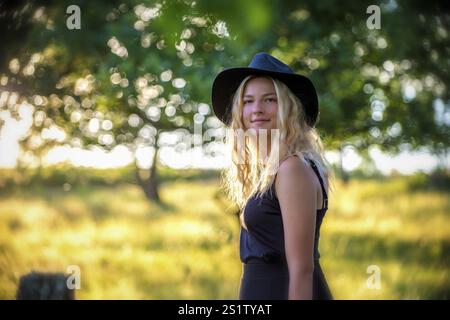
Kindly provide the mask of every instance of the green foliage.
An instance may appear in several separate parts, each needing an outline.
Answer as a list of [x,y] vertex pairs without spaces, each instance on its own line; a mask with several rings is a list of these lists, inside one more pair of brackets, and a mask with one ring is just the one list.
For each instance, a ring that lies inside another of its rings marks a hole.
[[411,191],[424,190],[440,190],[450,192],[450,174],[448,170],[435,170],[430,174],[426,174],[422,172],[414,174],[411,178],[410,187]]
[[[338,1],[332,0],[312,1],[180,1],[68,1],[19,1],[4,6],[0,24],[4,30],[2,43],[8,43],[0,58],[0,73],[9,79],[6,88],[29,98],[37,94],[48,98],[49,103],[36,106],[52,120],[33,126],[29,136],[38,134],[46,127],[55,123],[68,132],[66,142],[72,143],[74,138],[83,145],[97,144],[109,150],[119,143],[134,147],[138,144],[154,145],[160,132],[183,128],[190,132],[194,129],[192,118],[198,111],[198,103],[209,103],[211,81],[221,68],[247,64],[256,51],[268,51],[289,63],[297,72],[309,75],[317,86],[321,105],[319,128],[327,137],[327,148],[337,148],[344,144],[351,144],[363,151],[372,143],[394,152],[406,147],[414,149],[424,145],[434,150],[447,150],[450,136],[448,123],[436,119],[432,103],[441,98],[445,106],[442,114],[448,111],[448,90],[444,90],[449,82],[448,37],[445,26],[449,19],[445,2],[438,1],[425,5],[420,1],[381,1],[381,29],[369,30],[366,25],[368,1]],[[65,8],[71,4],[79,4],[82,15],[82,30],[67,30]],[[134,83],[143,77],[162,88],[159,95],[140,104],[142,94]],[[85,129],[92,117],[112,121],[113,125],[91,134]],[[173,77],[186,79],[185,88],[177,88],[160,77],[162,72],[170,69]],[[35,52],[43,56],[35,65],[35,73],[24,77],[23,68]],[[87,79],[92,87],[88,92],[78,93],[74,89],[78,79]],[[19,74],[12,73],[8,67],[13,58],[18,58],[20,65]],[[144,126],[155,128],[153,136],[144,138],[138,134]],[[149,116],[149,107],[159,104],[160,117]],[[405,96],[406,85],[415,90],[414,96]],[[131,126],[127,120],[131,114],[140,120]],[[75,122],[71,116],[75,112],[81,112],[82,118]],[[180,95],[182,102],[170,102],[173,94]],[[23,146],[31,150],[29,139],[25,139]],[[72,97],[58,104],[56,98]],[[110,134],[114,139],[101,139],[104,134]],[[174,106],[177,111],[167,110]]]

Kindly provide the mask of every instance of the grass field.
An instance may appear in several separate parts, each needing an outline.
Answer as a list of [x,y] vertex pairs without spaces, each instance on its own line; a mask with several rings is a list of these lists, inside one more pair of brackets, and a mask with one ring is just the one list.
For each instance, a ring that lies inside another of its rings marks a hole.
[[[80,186],[64,190],[58,187],[24,188],[0,196],[0,299],[14,299],[20,276],[33,270],[63,272],[71,265],[79,265],[81,272],[81,289],[76,292],[77,299],[237,299],[241,267],[238,255],[239,227],[235,216],[223,209],[213,198],[220,182],[216,178],[199,181],[174,180],[162,185],[161,196],[166,204],[159,206],[148,202],[136,185],[126,183],[115,186]],[[336,299],[450,299],[450,198],[448,192],[419,190],[410,191],[408,178],[398,177],[387,181],[365,180],[352,180],[346,185],[336,181],[336,191],[330,195],[330,207],[322,227],[320,248],[322,267]],[[366,284],[369,274],[366,268],[375,264],[380,270],[381,289],[369,289]]]

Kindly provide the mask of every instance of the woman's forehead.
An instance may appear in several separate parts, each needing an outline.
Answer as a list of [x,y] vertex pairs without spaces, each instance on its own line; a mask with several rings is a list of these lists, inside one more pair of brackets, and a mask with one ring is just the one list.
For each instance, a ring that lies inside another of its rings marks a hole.
[[264,77],[258,77],[250,80],[249,81],[246,86],[244,91],[244,95],[253,95],[257,94],[260,95],[271,94],[275,94],[275,89],[272,80]]

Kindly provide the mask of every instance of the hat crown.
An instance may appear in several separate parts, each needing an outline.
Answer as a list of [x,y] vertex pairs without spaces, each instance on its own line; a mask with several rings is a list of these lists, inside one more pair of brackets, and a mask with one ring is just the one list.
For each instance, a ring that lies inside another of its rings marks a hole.
[[292,69],[287,65],[274,57],[267,53],[261,52],[263,53],[260,53],[256,54],[249,65],[252,68],[275,72],[290,73],[294,73]]

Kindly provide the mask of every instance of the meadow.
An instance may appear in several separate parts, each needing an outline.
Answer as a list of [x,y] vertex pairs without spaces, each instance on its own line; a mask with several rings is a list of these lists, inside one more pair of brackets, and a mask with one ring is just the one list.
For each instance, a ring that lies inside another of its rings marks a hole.
[[[219,188],[219,179],[214,174],[196,179],[169,178],[161,185],[161,197],[164,203],[159,205],[148,201],[139,187],[130,180],[105,184],[86,184],[22,185],[9,190],[7,185],[0,190],[0,299],[15,299],[19,277],[31,271],[65,272],[70,265],[78,265],[81,271],[81,289],[76,291],[76,299],[237,299],[242,267],[238,256],[239,225],[232,206],[221,203],[214,197]],[[330,206],[322,226],[320,247],[322,267],[336,299],[450,299],[450,199],[448,189],[433,189],[415,186],[413,178],[400,176],[381,179],[351,179],[348,184],[336,179],[334,191],[330,195]],[[378,289],[368,286],[369,266],[375,266],[380,272]]]

